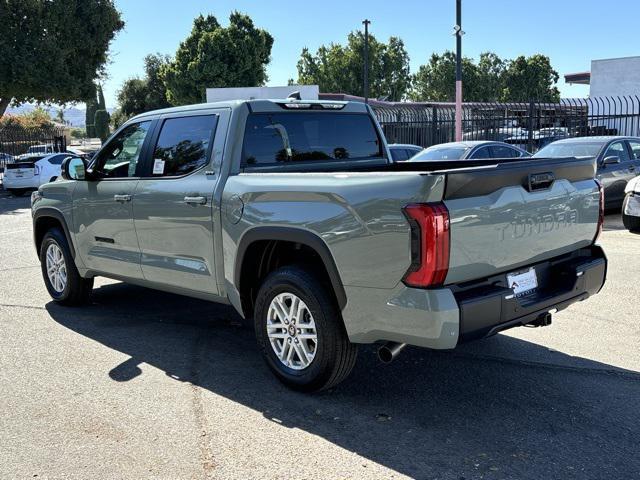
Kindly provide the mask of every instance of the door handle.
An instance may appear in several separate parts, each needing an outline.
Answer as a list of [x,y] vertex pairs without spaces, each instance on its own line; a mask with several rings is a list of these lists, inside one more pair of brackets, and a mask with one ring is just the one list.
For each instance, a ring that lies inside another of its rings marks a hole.
[[132,197],[131,195],[125,194],[117,194],[115,195],[114,196],[114,200],[118,202],[127,202],[131,201]]
[[189,204],[198,204],[202,205],[206,204],[207,200],[208,199],[204,196],[185,196],[183,202]]
[[628,167],[628,170],[631,172],[635,171],[636,167],[633,165],[632,165]]

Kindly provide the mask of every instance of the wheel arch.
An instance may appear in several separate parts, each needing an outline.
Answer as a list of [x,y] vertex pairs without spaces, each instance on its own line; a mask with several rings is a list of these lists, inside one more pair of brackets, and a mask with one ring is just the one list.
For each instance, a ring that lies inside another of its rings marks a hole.
[[[291,244],[298,245],[316,254],[324,269],[328,282],[340,310],[343,310],[347,303],[347,297],[334,258],[327,244],[316,234],[307,230],[293,227],[281,227],[265,226],[263,227],[255,227],[246,232],[241,238],[238,244],[234,269],[234,285],[240,294],[243,310],[246,313],[253,310],[246,305],[247,279],[243,279],[243,272],[247,272],[248,264],[255,259],[257,254],[260,258],[259,267],[263,264],[264,256],[274,251],[275,245]],[[270,271],[263,272],[262,277],[258,268],[257,274],[252,278],[263,278]]]
[[34,242],[37,254],[39,255],[42,242],[44,236],[49,229],[56,227],[60,227],[67,240],[73,258],[75,259],[76,253],[67,223],[62,212],[53,208],[43,207],[35,211],[33,215],[33,234]]

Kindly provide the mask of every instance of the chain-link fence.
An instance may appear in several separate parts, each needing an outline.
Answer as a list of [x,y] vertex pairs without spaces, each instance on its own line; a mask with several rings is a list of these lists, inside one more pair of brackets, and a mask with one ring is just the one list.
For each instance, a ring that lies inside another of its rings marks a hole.
[[[636,96],[619,97],[603,97],[580,99],[564,99],[557,103],[540,102],[506,103],[476,102],[463,104],[463,140],[494,140],[515,144],[533,153],[550,142],[566,137],[604,135],[623,135],[640,136],[640,98]],[[454,103],[433,102],[415,103],[405,102],[389,103],[373,101],[371,106],[375,112],[389,143],[408,143],[426,147],[436,144],[455,141],[455,107]]]

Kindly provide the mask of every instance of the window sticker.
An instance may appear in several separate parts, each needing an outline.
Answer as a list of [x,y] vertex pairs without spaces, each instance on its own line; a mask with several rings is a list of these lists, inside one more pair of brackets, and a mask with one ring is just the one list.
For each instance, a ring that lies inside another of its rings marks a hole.
[[154,159],[153,170],[152,174],[153,173],[154,175],[158,174],[160,175],[164,174],[165,165],[165,161],[161,159]]

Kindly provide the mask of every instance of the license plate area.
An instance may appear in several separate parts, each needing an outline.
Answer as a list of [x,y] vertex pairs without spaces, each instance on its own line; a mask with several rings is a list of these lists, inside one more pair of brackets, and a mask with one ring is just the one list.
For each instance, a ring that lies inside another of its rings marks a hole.
[[524,271],[516,272],[507,274],[507,285],[513,292],[516,297],[524,297],[536,293],[538,286],[538,281],[535,268],[532,267]]

